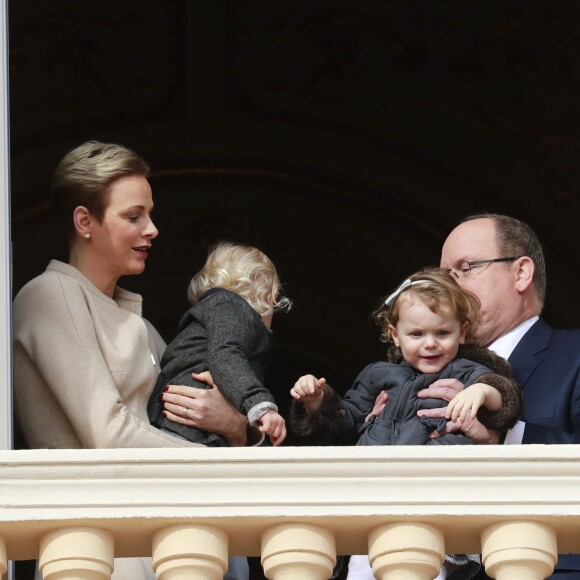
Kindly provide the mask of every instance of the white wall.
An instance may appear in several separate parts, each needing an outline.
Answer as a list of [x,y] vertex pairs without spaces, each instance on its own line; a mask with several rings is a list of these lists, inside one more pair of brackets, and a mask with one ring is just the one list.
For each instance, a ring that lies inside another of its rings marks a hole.
[[12,433],[11,358],[11,250],[10,219],[9,126],[8,103],[8,47],[7,0],[0,0],[0,416],[0,449],[8,449],[12,447]]

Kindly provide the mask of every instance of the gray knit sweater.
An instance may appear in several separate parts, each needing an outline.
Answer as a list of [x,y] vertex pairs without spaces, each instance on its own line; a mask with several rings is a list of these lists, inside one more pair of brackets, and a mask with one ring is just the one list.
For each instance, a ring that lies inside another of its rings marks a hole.
[[178,335],[168,346],[161,360],[161,371],[148,405],[148,412],[151,423],[160,428],[174,432],[188,440],[211,446],[227,446],[225,439],[218,435],[170,421],[163,416],[162,392],[165,385],[174,384],[208,388],[207,384],[193,380],[191,373],[209,370],[223,395],[241,412],[246,414],[266,403],[273,405],[275,399],[263,384],[265,371],[271,357],[272,345],[271,335],[257,312],[239,295],[223,289],[211,289],[182,318]]

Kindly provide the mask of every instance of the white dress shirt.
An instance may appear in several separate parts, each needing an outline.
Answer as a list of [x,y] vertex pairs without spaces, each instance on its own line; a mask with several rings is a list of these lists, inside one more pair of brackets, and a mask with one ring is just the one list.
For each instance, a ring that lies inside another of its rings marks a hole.
[[[506,359],[508,359],[522,338],[531,327],[539,318],[538,316],[533,316],[493,342],[489,347],[490,350]],[[521,444],[523,439],[525,423],[519,420],[516,425],[511,429],[507,433],[504,441],[504,445],[515,444]]]

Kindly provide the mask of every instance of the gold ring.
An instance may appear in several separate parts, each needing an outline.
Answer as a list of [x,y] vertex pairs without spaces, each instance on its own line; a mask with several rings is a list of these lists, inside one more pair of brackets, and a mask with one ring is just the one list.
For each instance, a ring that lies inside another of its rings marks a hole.
[[183,407],[183,409],[182,414],[184,418],[187,418],[187,414],[188,410],[186,407]]

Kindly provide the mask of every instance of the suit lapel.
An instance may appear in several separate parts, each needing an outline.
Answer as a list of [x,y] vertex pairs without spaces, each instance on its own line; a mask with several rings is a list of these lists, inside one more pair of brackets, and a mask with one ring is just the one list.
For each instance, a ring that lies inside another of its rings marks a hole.
[[528,331],[520,341],[508,359],[512,366],[514,378],[524,387],[530,377],[543,360],[544,356],[544,351],[548,348],[553,330],[540,318]]

